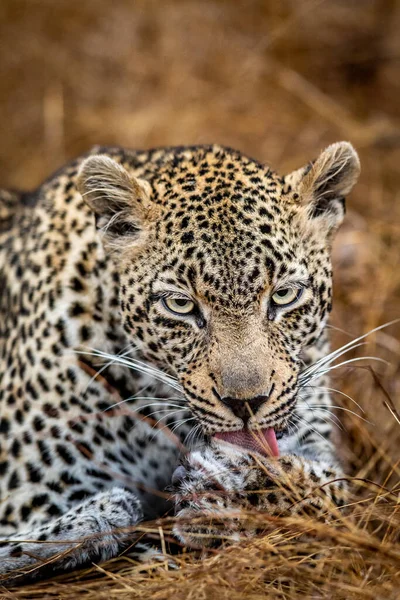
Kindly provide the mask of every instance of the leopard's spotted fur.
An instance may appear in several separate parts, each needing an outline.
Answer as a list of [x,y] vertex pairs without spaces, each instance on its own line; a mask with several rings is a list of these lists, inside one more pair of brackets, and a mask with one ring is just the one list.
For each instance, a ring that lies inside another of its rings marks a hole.
[[[180,440],[200,438],[203,444],[185,457],[174,478],[176,510],[183,518],[175,531],[184,543],[199,545],[198,529],[186,519],[202,513],[222,515],[227,508],[248,503],[252,490],[266,488],[268,493],[256,496],[258,508],[275,514],[307,504],[319,510],[329,502],[343,504],[344,492],[340,478],[326,413],[330,403],[327,390],[299,390],[299,372],[328,351],[324,329],[331,304],[330,243],[344,213],[344,198],[358,178],[358,158],[350,144],[342,143],[328,147],[316,161],[284,178],[241,153],[215,145],[138,151],[97,147],[87,156],[68,164],[32,193],[2,192],[0,242],[0,495],[0,573],[33,566],[60,551],[68,551],[51,566],[61,569],[116,555],[125,545],[138,520],[163,514],[169,505],[163,492],[180,460],[182,448],[164,429],[156,433],[150,426],[157,420],[172,427]],[[243,429],[273,428],[279,433],[280,458],[258,457],[216,439],[215,434]],[[292,286],[300,290],[293,305],[281,309],[271,298],[277,288]],[[115,361],[102,371],[101,353],[144,361],[139,373]],[[192,313],[180,316],[167,309],[166,298],[195,303]],[[292,502],[281,483],[285,473],[305,502]],[[233,496],[212,494],[213,489],[233,492]],[[153,364],[167,375],[158,375]]]

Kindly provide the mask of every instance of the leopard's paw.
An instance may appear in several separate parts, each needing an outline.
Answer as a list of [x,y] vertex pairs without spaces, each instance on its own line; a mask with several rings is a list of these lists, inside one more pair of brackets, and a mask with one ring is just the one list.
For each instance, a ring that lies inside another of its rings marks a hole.
[[[306,514],[325,520],[335,513],[334,507],[343,504],[344,485],[338,478],[338,472],[323,465],[294,455],[271,458],[253,454],[231,446],[214,444],[202,450],[192,453],[176,471],[173,478],[173,487],[177,518],[174,533],[186,546],[201,547],[215,545],[218,540],[227,539],[234,541],[243,536],[249,536],[262,529],[271,528],[271,522],[259,518],[260,514],[278,517]],[[255,511],[259,517],[254,519]]]
[[221,448],[215,445],[190,454],[182,465],[178,467],[173,476],[173,488],[177,519],[174,529],[174,533],[182,543],[193,548],[218,545],[222,540],[238,541],[242,535],[249,536],[252,532],[251,528],[246,527],[246,509],[249,505],[247,491],[256,479],[255,464],[252,456],[233,447]]

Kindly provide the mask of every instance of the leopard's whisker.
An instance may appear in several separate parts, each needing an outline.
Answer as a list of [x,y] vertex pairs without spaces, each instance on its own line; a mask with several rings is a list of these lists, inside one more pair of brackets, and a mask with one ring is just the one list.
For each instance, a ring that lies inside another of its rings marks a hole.
[[[101,350],[91,349],[90,348],[91,352],[85,352],[88,354],[96,355],[102,357],[109,358],[113,361],[121,363],[121,359],[124,359],[132,351],[134,351],[138,348],[130,344],[123,349],[129,346],[129,350],[123,354],[119,353],[115,355],[110,354],[102,351]],[[143,367],[146,371],[150,371],[158,374],[163,377],[167,378],[170,380],[176,381],[176,379],[170,375],[162,371],[153,365],[140,361],[137,359],[131,358],[126,362]],[[79,353],[85,353],[81,351],[76,351]],[[122,364],[126,364],[123,361]]]
[[[134,396],[127,399],[118,402],[106,408],[101,412],[106,412],[114,408],[131,401],[137,401],[145,399],[155,400],[159,400],[159,402],[156,402],[142,406],[133,409],[132,412],[134,412],[155,406],[160,406],[159,411],[164,410],[162,411],[168,410],[168,407],[179,408],[185,408],[182,406],[169,403],[169,398],[144,397],[134,397]],[[165,406],[163,408],[162,405],[164,402]]]
[[300,382],[303,378],[306,378],[315,372],[319,372],[321,368],[332,363],[336,359],[350,351],[367,344],[367,342],[362,342],[353,345],[350,347],[345,349],[341,348],[324,357],[306,369],[300,374],[299,378]]
[[149,375],[171,387],[172,387],[178,391],[182,391],[181,386],[177,383],[176,379],[154,367],[135,359],[129,359],[129,360],[122,358],[117,355],[113,355],[97,350],[89,351],[77,351],[77,353],[85,355],[96,356],[107,359],[113,359],[115,363],[121,364],[141,373]]
[[[109,367],[116,362],[114,358],[105,364],[98,370],[94,374],[89,380],[89,381],[80,395],[83,396],[86,392],[89,387],[96,379],[99,375],[100,375]],[[116,356],[120,355],[121,356],[126,356],[130,352],[132,348],[132,344],[127,344]],[[125,348],[129,348],[127,352],[123,352],[127,349]],[[75,353],[79,353],[79,351],[75,351]]]
[[288,435],[291,436],[295,434],[299,429],[298,425],[297,424],[290,421],[289,422],[287,426],[288,431]]
[[[343,425],[338,416],[332,413],[330,409],[330,404],[329,407],[326,405],[318,405],[310,404],[304,397],[303,400],[307,405],[307,408],[300,406],[296,407],[296,412],[303,410],[308,412],[310,409],[314,417],[316,410],[318,415],[326,424],[330,422],[343,431]],[[328,413],[327,417],[328,421],[320,414],[321,412]]]
[[[145,416],[150,418],[154,415],[158,415],[160,412],[164,412],[167,414],[163,414],[158,420],[155,424],[154,427],[156,427],[161,420],[162,422],[162,419],[167,418],[176,413],[181,412],[183,411],[188,412],[184,407],[177,407],[171,406],[171,408],[160,409],[154,410],[154,411],[150,413],[145,415]],[[139,413],[141,409],[142,408],[138,408],[135,412]]]
[[149,386],[146,386],[131,396],[125,399],[125,401],[138,400],[138,401],[143,400],[159,400],[161,404],[162,403],[168,402],[170,401],[185,402],[185,400],[183,396],[165,396],[155,397],[144,395],[146,396],[141,396],[137,395],[140,394],[143,389],[147,389],[145,388]]
[[[168,418],[177,413],[181,413],[182,411],[189,412],[187,408],[177,405],[170,405],[169,407],[167,406],[164,408],[159,408],[156,410],[145,416],[146,418],[149,417],[149,418],[156,414],[158,415],[161,411],[167,413],[163,415],[152,425],[152,429],[158,428],[158,425],[163,419]],[[141,410],[151,406],[159,406],[158,402],[140,407],[136,411],[132,411],[132,415],[139,414]]]
[[318,431],[305,419],[304,419],[297,414],[293,413],[292,417],[294,418],[301,423],[305,424],[308,427],[316,434],[325,442],[326,440],[322,434]]
[[142,368],[146,373],[150,372],[158,374],[164,378],[174,380],[174,379],[162,371],[158,369],[152,365],[145,363],[136,359],[126,359],[125,357],[129,354],[130,350],[122,355],[118,354],[115,355],[104,352],[100,350],[92,349],[88,349],[91,351],[76,351],[76,353],[89,355],[96,356],[109,359],[114,362],[128,366],[138,366]]
[[372,360],[383,363],[387,365],[391,364],[387,361],[378,357],[372,356],[366,356],[362,357],[356,357],[332,366],[323,370],[323,371],[319,372],[314,376],[311,379],[317,378],[330,372],[341,367],[361,361],[366,360]]
[[[162,415],[154,424],[152,428],[153,429],[157,429],[159,424],[166,418],[170,418],[172,416],[176,414],[181,411],[175,410],[166,415]],[[151,414],[155,414],[157,413],[153,413]],[[167,426],[166,424],[165,426]],[[169,425],[168,426],[169,428]]]
[[137,410],[140,410],[148,407],[157,406],[163,407],[170,406],[174,406],[177,408],[185,408],[185,404],[173,403],[171,401],[180,399],[176,397],[161,397],[141,396],[137,397],[133,396],[123,401],[124,402],[130,401],[130,400],[134,401],[149,400],[156,401],[146,405],[140,405]]
[[[154,439],[158,432],[163,431],[167,428],[172,434],[176,428],[187,422],[187,421],[194,420],[194,416],[187,419],[181,419],[177,421],[174,422],[174,426],[177,422],[179,424],[178,425],[171,428],[169,424],[166,424],[161,427],[158,427],[158,426],[162,420],[167,415],[165,415],[159,419],[154,425],[152,428],[154,432],[150,439],[151,442]],[[169,418],[172,415],[168,415]]]
[[343,329],[333,325],[329,323],[328,322],[325,326],[325,327],[341,333],[342,333],[347,336],[352,338],[352,340],[356,340],[355,339],[354,335],[347,331]]
[[174,432],[176,429],[184,424],[189,422],[195,420],[195,417],[190,417],[186,419],[184,419],[178,420],[178,421],[174,423],[173,427],[170,427],[171,432]]
[[[330,405],[330,409],[331,408],[344,411],[352,414],[363,421],[368,424],[373,425],[373,423],[363,417],[350,409],[343,407],[335,405]],[[329,412],[329,408],[328,410],[324,405],[313,405],[313,408],[315,408],[319,410],[325,410]],[[304,408],[300,407],[298,408],[301,410],[305,410]]]
[[[168,417],[168,418],[172,415],[179,413],[180,413],[185,409],[180,408],[169,412],[170,413],[166,415],[162,415],[156,422],[154,426],[155,427],[164,419]],[[155,411],[149,415],[147,416],[150,416],[158,413],[158,411]],[[185,410],[186,414],[188,413],[187,409],[186,411]]]
[[[379,362],[384,362],[388,363],[377,357],[372,357],[366,356],[364,357],[357,357],[329,367],[325,368],[320,371],[318,369],[315,373],[311,373],[307,378],[302,379],[299,378],[299,386],[303,389],[307,387],[312,382],[317,380],[330,372],[330,371],[340,367],[346,366],[348,364],[356,362],[360,360],[364,360],[368,359],[375,360]],[[353,368],[357,368],[356,364]]]
[[360,404],[356,401],[350,396],[342,391],[331,387],[307,385],[308,386],[304,386],[304,388],[310,388],[313,390],[322,390],[337,393],[345,397],[350,400],[364,413],[365,413],[365,411]]
[[183,441],[183,445],[189,448],[189,449],[197,443],[201,436],[200,435],[201,428],[200,424],[196,424],[187,435]]
[[304,407],[300,405],[296,407],[296,411],[301,410],[311,410],[312,412],[317,411],[321,411],[323,410],[329,413],[334,417],[338,419],[338,417],[332,413],[331,408],[332,407],[331,403],[327,404],[318,404],[311,402],[307,401],[309,400],[305,398],[301,399],[306,403],[307,407],[307,408]]
[[[323,409],[319,408],[317,413],[318,417],[324,421],[324,423],[328,425],[331,424],[343,431],[344,429],[343,423],[341,421],[338,417],[330,412],[329,409]],[[321,414],[319,414],[322,413],[328,413],[324,416]],[[306,414],[308,411],[305,409],[301,409],[304,410]],[[313,412],[313,416],[315,416],[314,410]]]
[[355,344],[376,332],[399,322],[400,322],[400,319],[395,319],[385,323],[352,340],[338,349],[329,354],[306,369],[301,375],[305,376],[318,365],[324,364],[325,361],[331,357],[336,356],[337,353],[348,348],[348,349],[352,349]]

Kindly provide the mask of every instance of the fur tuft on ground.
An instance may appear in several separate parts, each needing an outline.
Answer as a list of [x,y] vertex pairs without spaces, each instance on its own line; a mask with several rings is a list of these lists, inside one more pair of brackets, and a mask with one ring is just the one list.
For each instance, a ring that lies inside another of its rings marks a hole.
[[[234,2],[211,0],[130,1],[2,0],[0,7],[0,37],[2,44],[0,94],[0,186],[31,189],[67,159],[98,143],[131,147],[216,142],[239,148],[285,173],[313,158],[326,144],[346,138],[360,151],[363,177],[348,202],[348,216],[335,245],[335,303],[331,322],[334,348],[400,315],[400,175],[400,4],[394,0],[366,0],[357,3],[338,0],[238,0]],[[338,443],[355,491],[347,514],[338,513],[330,524],[316,523],[309,518],[273,519],[250,512],[246,518],[266,529],[266,535],[232,544],[226,539],[221,548],[200,554],[186,552],[173,558],[179,569],[161,563],[139,566],[127,557],[27,587],[0,588],[0,599],[142,599],[261,599],[394,600],[399,597],[400,581],[399,497],[400,487],[400,359],[399,324],[395,323],[366,338],[368,344],[345,356],[375,357],[335,369],[334,390]],[[168,546],[172,522],[162,521],[141,526]],[[12,204],[11,195],[3,201],[5,214]]]

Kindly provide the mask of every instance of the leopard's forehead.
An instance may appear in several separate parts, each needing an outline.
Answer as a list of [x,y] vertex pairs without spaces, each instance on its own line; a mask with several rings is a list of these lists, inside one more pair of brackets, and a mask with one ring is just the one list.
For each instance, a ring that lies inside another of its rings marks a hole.
[[233,150],[214,146],[207,149],[200,147],[196,152],[190,151],[175,155],[173,160],[167,161],[157,169],[157,174],[151,179],[152,191],[152,201],[158,205],[161,210],[158,226],[159,233],[172,238],[177,245],[186,245],[193,241],[204,244],[204,249],[210,245],[215,250],[220,245],[222,250],[256,248],[258,241],[264,239],[264,245],[268,246],[268,238],[279,237],[283,245],[297,229],[290,224],[297,209],[290,189],[285,188],[284,179],[267,167]]
[[217,208],[243,203],[247,210],[252,212],[257,203],[270,199],[279,199],[283,185],[283,179],[266,166],[234,150],[213,145],[209,147],[197,147],[180,152],[178,150],[170,155],[164,156],[162,162],[156,162],[157,166],[156,174],[153,178],[154,196],[154,201],[171,209],[175,208],[201,211],[201,206],[209,207],[213,204]]
[[152,179],[153,200],[161,209],[161,216],[154,225],[156,239],[162,254],[162,278],[169,281],[178,272],[183,284],[201,286],[195,291],[220,299],[225,297],[236,304],[243,298],[248,305],[268,284],[273,284],[287,276],[307,277],[307,244],[300,241],[301,234],[293,221],[296,209],[290,190],[285,189],[284,180],[267,167],[235,151],[215,146],[208,149],[189,150],[176,155],[173,159],[159,166],[156,177]]

